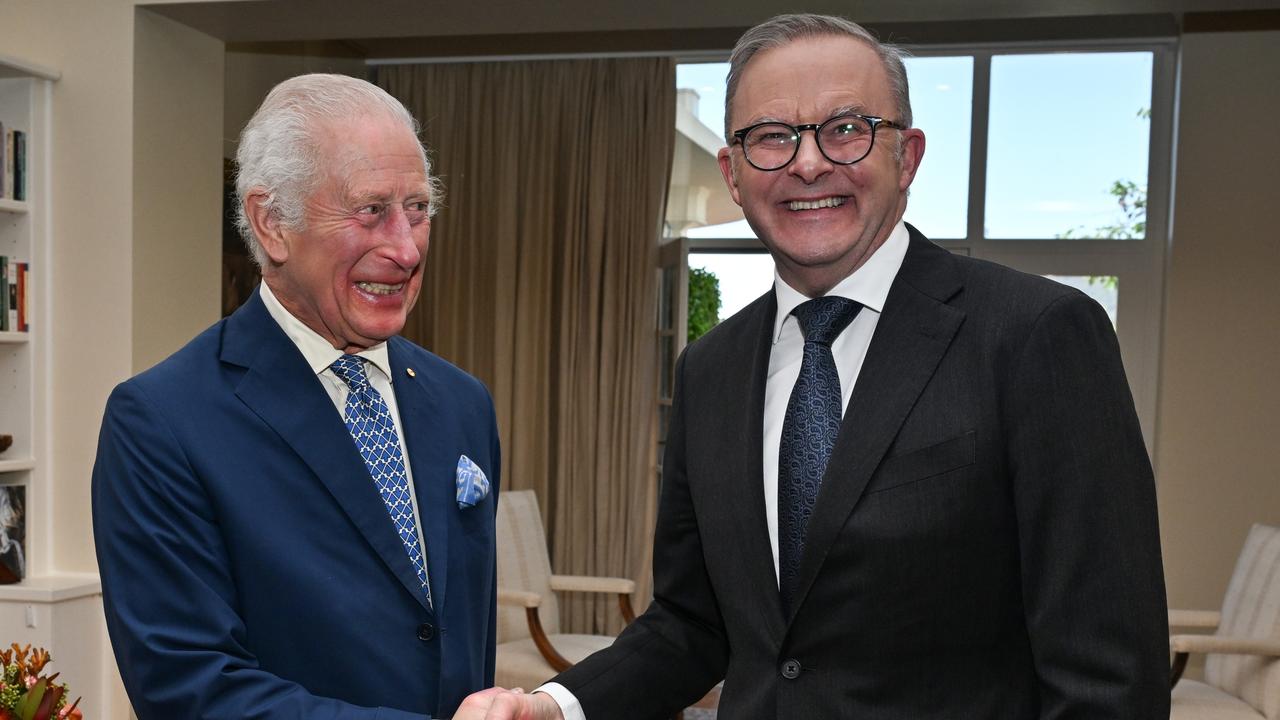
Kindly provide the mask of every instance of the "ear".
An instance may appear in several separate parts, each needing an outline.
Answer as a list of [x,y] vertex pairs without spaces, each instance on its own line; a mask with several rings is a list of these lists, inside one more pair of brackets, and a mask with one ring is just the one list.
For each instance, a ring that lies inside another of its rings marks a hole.
[[906,191],[912,183],[920,165],[925,149],[926,143],[924,133],[916,127],[901,131],[900,179],[899,179],[900,191]]
[[255,188],[245,195],[244,202],[245,214],[254,233],[270,261],[274,264],[282,264],[288,259],[288,243],[278,217],[269,206],[270,196],[265,190]]
[[734,202],[740,206],[742,206],[737,180],[737,172],[733,165],[734,161],[731,147],[724,147],[719,150],[717,154],[718,164],[724,180]]

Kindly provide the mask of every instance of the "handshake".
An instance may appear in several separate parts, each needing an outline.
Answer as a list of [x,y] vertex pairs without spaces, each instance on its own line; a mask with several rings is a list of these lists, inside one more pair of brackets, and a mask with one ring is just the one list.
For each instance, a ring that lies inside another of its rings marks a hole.
[[544,693],[527,693],[518,688],[511,690],[495,687],[472,694],[465,699],[453,717],[453,720],[565,720],[560,708],[551,696]]

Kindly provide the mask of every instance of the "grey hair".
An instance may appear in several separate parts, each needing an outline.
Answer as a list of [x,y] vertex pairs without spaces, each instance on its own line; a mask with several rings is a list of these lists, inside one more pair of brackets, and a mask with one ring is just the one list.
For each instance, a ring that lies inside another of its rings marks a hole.
[[847,36],[864,43],[873,49],[880,58],[889,78],[890,88],[894,96],[898,117],[890,118],[906,127],[912,127],[912,116],[907,75],[903,59],[909,54],[898,46],[881,42],[862,26],[840,17],[816,14],[782,14],[774,17],[751,28],[739,38],[731,54],[725,99],[725,140],[732,144],[732,103],[743,73],[749,63],[758,53],[779,47],[801,39],[826,36]]
[[[300,232],[305,226],[305,201],[327,171],[320,148],[321,133],[326,123],[383,115],[401,123],[417,137],[419,129],[417,122],[401,102],[379,87],[364,80],[344,75],[315,73],[297,76],[283,81],[273,88],[242,131],[236,157],[237,227],[253,258],[261,267],[267,263],[266,254],[245,213],[244,199],[254,189],[266,191],[265,205],[286,228]],[[435,215],[444,189],[438,179],[431,176],[431,165],[425,148],[419,141],[417,145],[429,184],[429,213]]]

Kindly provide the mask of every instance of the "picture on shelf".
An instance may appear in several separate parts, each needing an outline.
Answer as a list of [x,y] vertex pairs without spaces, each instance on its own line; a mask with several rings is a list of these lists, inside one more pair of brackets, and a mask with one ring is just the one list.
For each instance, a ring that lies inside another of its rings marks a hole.
[[25,575],[25,486],[21,485],[0,486],[0,583],[11,583],[20,581]]

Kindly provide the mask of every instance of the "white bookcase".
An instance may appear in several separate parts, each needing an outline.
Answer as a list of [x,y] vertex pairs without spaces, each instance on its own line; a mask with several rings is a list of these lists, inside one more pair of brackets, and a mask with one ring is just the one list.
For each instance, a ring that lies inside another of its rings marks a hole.
[[[25,488],[23,517],[25,562],[28,575],[40,574],[40,568],[48,566],[47,547],[42,548],[41,535],[50,529],[45,517],[51,496],[47,474],[46,382],[45,373],[48,360],[48,306],[44,278],[48,277],[49,237],[49,186],[48,163],[51,125],[50,108],[52,85],[58,78],[58,72],[0,54],[0,121],[6,129],[22,130],[27,138],[25,201],[0,198],[0,255],[29,263],[29,332],[0,332],[0,434],[13,435],[12,447],[0,454],[0,486],[20,486]],[[0,524],[7,519],[0,513]]]

